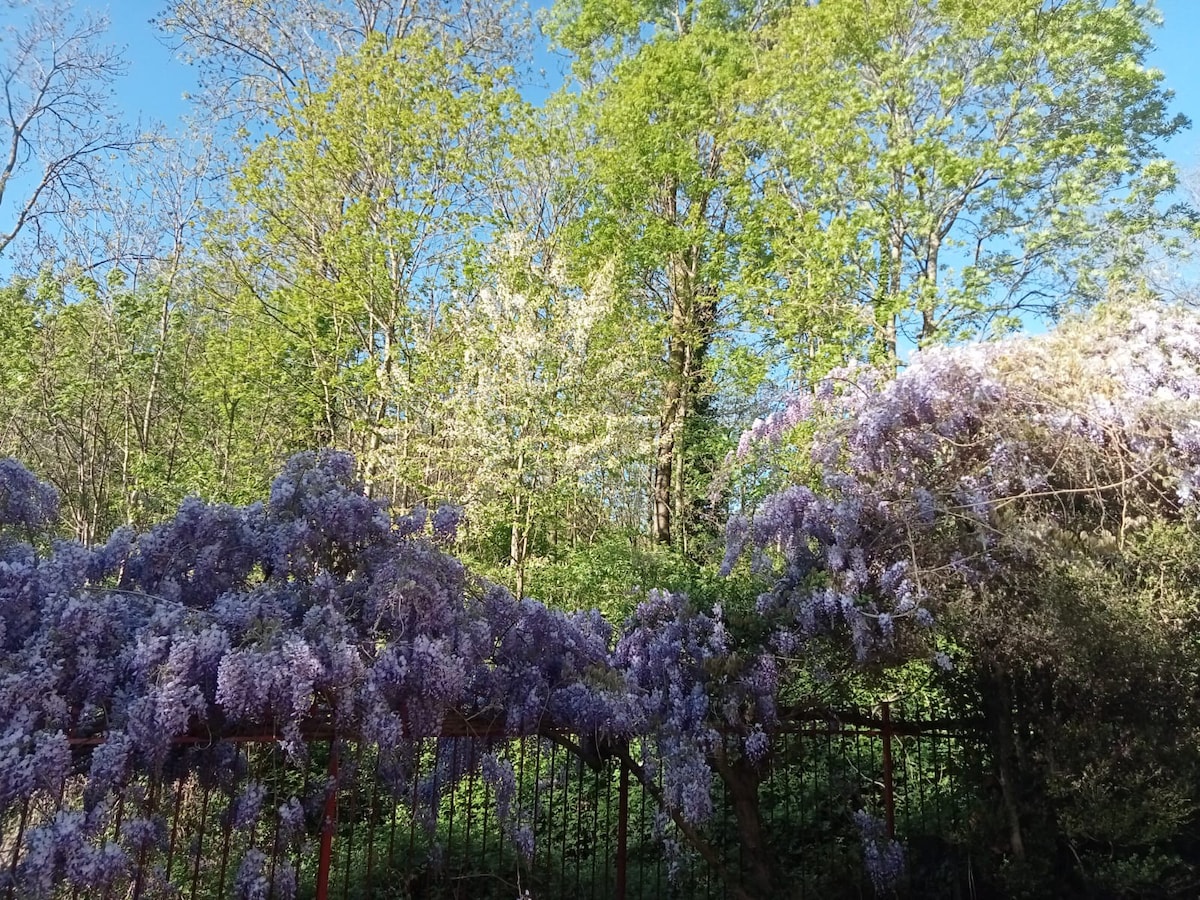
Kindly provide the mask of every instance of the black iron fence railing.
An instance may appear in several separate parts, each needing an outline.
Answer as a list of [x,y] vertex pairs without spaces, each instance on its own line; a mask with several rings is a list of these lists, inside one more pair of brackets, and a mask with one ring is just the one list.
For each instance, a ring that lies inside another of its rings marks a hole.
[[[402,782],[377,747],[316,729],[306,735],[307,759],[301,764],[287,757],[274,734],[182,738],[160,772],[137,776],[118,802],[94,804],[87,825],[94,854],[118,853],[124,861],[101,895],[114,898],[302,897],[316,900],[414,897],[513,898],[527,891],[533,898],[720,898],[750,869],[727,787],[714,776],[715,815],[701,830],[720,866],[693,853],[658,806],[653,783],[626,759],[579,755],[579,740],[553,733],[510,739],[495,729],[455,722],[408,757]],[[789,897],[873,896],[852,814],[862,808],[878,817],[909,850],[908,887],[929,897],[968,877],[955,844],[966,832],[974,802],[961,776],[974,751],[955,723],[938,722],[929,708],[883,704],[872,711],[813,711],[787,722],[775,737],[758,786],[758,805],[770,859]],[[82,773],[54,796],[38,794],[13,804],[0,815],[0,897],[22,900],[38,881],[30,870],[46,851],[36,836],[58,817],[84,814]],[[511,797],[497,805],[497,783],[478,763],[485,751],[511,773]],[[86,773],[90,755],[103,738],[74,739],[77,770]],[[98,897],[65,877],[51,889],[55,896]],[[937,848],[932,860],[921,857],[926,845]],[[57,859],[65,873],[73,862]]]

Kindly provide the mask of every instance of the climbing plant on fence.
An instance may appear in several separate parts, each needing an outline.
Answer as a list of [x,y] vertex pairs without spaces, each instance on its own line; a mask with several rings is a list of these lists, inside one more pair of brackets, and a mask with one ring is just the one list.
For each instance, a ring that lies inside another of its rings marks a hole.
[[[837,373],[750,431],[744,449],[763,437],[810,441],[811,464],[751,515],[730,520],[728,569],[747,568],[761,592],[733,590],[703,605],[679,593],[652,591],[617,634],[596,611],[566,614],[471,577],[443,548],[457,526],[455,510],[395,512],[365,495],[349,455],[304,453],[287,462],[264,503],[239,508],[186,500],[175,517],[139,535],[123,528],[95,548],[55,539],[56,494],[10,459],[0,463],[0,815],[21,836],[6,877],[19,897],[62,890],[99,894],[130,878],[157,879],[138,862],[165,839],[149,809],[162,801],[155,786],[181,766],[199,781],[230,777],[229,738],[268,733],[291,769],[305,774],[322,752],[314,725],[367,752],[380,789],[399,800],[417,779],[430,804],[481,778],[490,788],[497,831],[526,858],[536,859],[540,821],[502,740],[555,733],[583,765],[615,759],[650,798],[671,860],[696,857],[732,898],[774,897],[790,877],[771,817],[783,794],[771,781],[789,757],[784,736],[807,701],[804,688],[831,659],[864,670],[921,656],[958,673],[942,682],[984,726],[985,746],[974,751],[976,784],[989,790],[1000,817],[980,817],[987,840],[1007,842],[999,863],[1029,864],[1030,848],[1135,847],[1145,834],[1159,846],[1189,822],[1190,807],[1158,799],[1194,795],[1198,723],[1188,716],[1195,683],[1195,479],[1200,467],[1200,317],[1183,311],[1147,308],[1116,311],[1045,337],[919,354],[894,381],[869,368]],[[904,874],[897,834],[911,818],[880,819],[873,789],[849,794],[853,829],[874,889],[886,890]],[[244,893],[292,894],[303,870],[272,846],[243,853],[234,877]],[[495,723],[491,742],[426,744],[450,718]],[[261,798],[253,793],[221,814],[248,825]],[[1131,785],[1149,787],[1145,805],[1111,802]],[[290,804],[278,831],[291,841],[303,812]],[[1115,737],[1100,752],[1086,735],[1099,726]],[[960,805],[935,784],[930,790],[947,811]],[[822,772],[822,757],[808,753],[796,766]],[[563,833],[559,853],[583,853]],[[228,867],[234,849],[221,847],[217,865]],[[181,755],[179,741],[204,739]]]
[[[655,801],[619,758],[583,760],[570,746],[578,737],[550,732],[516,739],[462,721],[445,723],[441,736],[421,741],[408,784],[399,788],[382,775],[380,748],[309,728],[304,761],[290,756],[271,733],[210,738],[200,734],[177,738],[160,772],[133,774],[118,804],[90,811],[92,840],[111,854],[126,853],[125,866],[105,884],[110,896],[152,897],[432,897],[511,898],[526,890],[536,898],[591,898],[724,897],[724,883],[703,859],[663,850],[681,839]],[[778,733],[762,789],[764,814],[794,897],[839,897],[870,893],[854,811],[869,807],[903,839],[954,840],[955,824],[970,807],[971,791],[956,778],[964,738],[930,719],[930,708],[912,701],[897,708],[817,714]],[[59,792],[39,791],[10,808],[0,825],[0,897],[22,897],[53,886],[35,883],[29,870],[38,834],[82,811],[86,770],[101,738],[72,740],[72,771]],[[723,850],[723,864],[738,873],[736,818],[719,793],[705,834]],[[530,844],[519,847],[497,814],[497,766],[512,766],[512,803],[529,829]],[[924,894],[961,882],[966,872],[960,864],[945,871],[914,873]],[[488,756],[489,764],[462,766],[466,774],[454,784],[437,784],[439,765]],[[68,861],[57,894],[75,892]]]

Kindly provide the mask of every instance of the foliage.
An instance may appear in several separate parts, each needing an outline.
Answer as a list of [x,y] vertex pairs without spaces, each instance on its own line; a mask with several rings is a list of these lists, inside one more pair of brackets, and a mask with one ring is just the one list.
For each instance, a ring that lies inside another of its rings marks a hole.
[[1161,141],[1188,126],[1185,117],[1169,115],[1162,74],[1145,63],[1158,14],[1151,4],[1097,0],[990,0],[978,3],[884,0],[866,5],[842,2],[789,4],[766,29],[754,73],[747,79],[750,111],[742,125],[744,138],[757,148],[750,170],[761,189],[756,229],[762,239],[747,248],[760,259],[762,324],[810,362],[812,380],[843,360],[850,346],[878,361],[896,358],[906,345],[1009,330],[1030,313],[1055,313],[1103,298],[1111,285],[1129,285],[1155,242],[1168,247],[1197,225],[1194,210],[1167,202],[1179,176],[1159,148]]
[[[105,742],[93,753],[79,818],[44,823],[28,832],[29,861],[17,875],[23,896],[37,896],[60,877],[83,889],[103,884],[129,865],[129,847],[100,844],[108,814],[135,770],[159,771],[176,752],[171,740],[197,726],[214,730],[276,723],[291,754],[305,753],[299,725],[315,716],[385,748],[384,768],[403,791],[416,737],[434,732],[448,708],[502,712],[512,734],[525,733],[547,720],[595,730],[608,717],[588,683],[588,672],[606,661],[608,629],[596,614],[565,615],[468,579],[461,566],[430,543],[448,536],[449,517],[435,515],[430,536],[424,511],[396,518],[362,493],[348,456],[325,452],[294,457],[273,484],[268,503],[239,508],[185,501],[176,517],[138,536],[123,528],[96,549],[58,540],[46,555],[15,535],[3,544],[0,597],[4,658],[0,708],[4,748],[0,800],[4,809],[38,791],[56,792],[73,770],[66,737],[103,732]],[[53,494],[10,462],[2,470],[6,530],[41,525],[52,512]],[[439,764],[438,785],[459,777]]]
[[[504,717],[515,735],[550,720],[608,740],[647,785],[696,855],[721,868],[713,836],[736,834],[745,869],[721,874],[742,895],[775,895],[784,884],[761,813],[774,729],[800,708],[895,688],[938,692],[988,735],[977,755],[996,771],[972,786],[998,813],[977,823],[978,847],[1005,847],[1007,883],[1081,869],[1113,891],[1188,869],[1178,837],[1195,822],[1195,566],[1200,331],[1190,313],[1122,299],[1146,294],[1141,271],[1152,248],[1174,251],[1197,213],[1170,201],[1177,176],[1161,147],[1186,126],[1147,57],[1156,10],[1140,0],[559,1],[546,19],[553,40],[573,58],[572,79],[540,109],[528,102],[524,17],[507,3],[316,0],[172,0],[162,20],[200,67],[217,129],[211,158],[126,185],[99,204],[99,155],[137,143],[106,115],[102,88],[121,69],[96,20],[52,16],[38,3],[10,46],[10,172],[0,174],[4,250],[18,229],[61,229],[72,259],[0,287],[0,454],[23,458],[56,495],[13,462],[0,463],[0,807],[56,785],[72,764],[61,735],[99,735],[83,814],[34,823],[38,858],[89,892],[145,837],[98,838],[128,772],[177,762],[170,737],[190,728],[280,727],[298,755],[300,723],[320,718],[391,749],[382,768],[403,777],[413,737],[449,711]],[[1101,314],[1043,337],[945,349],[939,343],[1012,330],[1032,312],[1051,316],[1107,298]],[[794,390],[737,445],[742,467],[720,462],[772,381]],[[862,819],[863,852],[889,871],[896,858],[873,822]],[[716,784],[730,794],[728,833],[704,824]],[[37,161],[46,176],[28,204],[16,196]],[[450,547],[516,593],[471,578]],[[725,578],[717,574],[717,530],[729,518]],[[249,858],[241,881],[261,889],[261,859]]]
[[731,560],[751,545],[757,566],[773,566],[778,580],[760,599],[761,609],[793,645],[814,633],[848,634],[854,655],[864,664],[929,646],[935,626],[959,647],[948,682],[962,708],[982,717],[1001,788],[995,827],[1019,870],[1037,855],[1053,868],[1057,851],[1082,855],[1092,846],[1144,846],[1178,834],[1194,813],[1186,798],[1197,774],[1190,700],[1197,674],[1192,634],[1198,609],[1189,559],[1195,536],[1196,411],[1200,393],[1200,320],[1191,312],[1160,306],[1116,307],[1042,337],[920,352],[894,381],[864,367],[837,373],[756,426],[749,439],[778,437],[804,418],[818,423],[809,443],[820,481],[792,486],[766,499],[752,518],[731,523]]
[[325,86],[306,88],[274,119],[280,135],[265,138],[249,153],[241,176],[232,183],[239,206],[217,219],[212,247],[232,283],[236,312],[249,318],[285,365],[273,365],[272,377],[282,382],[290,401],[289,415],[304,429],[303,446],[334,444],[358,451],[369,473],[378,467],[380,443],[415,420],[429,398],[417,389],[426,379],[436,385],[437,370],[430,367],[453,273],[462,265],[461,255],[483,218],[480,162],[499,152],[508,105],[517,100],[503,77],[477,72],[460,49],[439,47],[425,31],[388,40],[375,35],[354,56],[340,57]]
[[587,203],[575,228],[583,259],[594,269],[610,270],[618,286],[635,299],[638,312],[658,329],[661,358],[654,373],[660,388],[650,496],[652,539],[689,551],[693,532],[704,538],[703,506],[712,469],[713,396],[717,385],[708,360],[718,340],[736,330],[741,317],[723,301],[736,292],[740,155],[729,130],[739,101],[739,86],[747,71],[747,18],[736,15],[736,3],[670,5],[657,3],[612,5],[587,0],[557,4],[550,18],[555,39],[578,57],[575,72],[581,89],[573,100],[579,121],[592,137],[587,153]]

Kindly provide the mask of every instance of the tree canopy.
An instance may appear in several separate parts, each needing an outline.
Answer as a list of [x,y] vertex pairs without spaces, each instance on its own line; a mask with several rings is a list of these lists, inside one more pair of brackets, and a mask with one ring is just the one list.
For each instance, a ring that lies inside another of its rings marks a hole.
[[[162,766],[183,731],[277,725],[293,755],[313,717],[389,749],[385,767],[402,780],[419,736],[450,715],[499,717],[513,735],[551,724],[603,739],[660,798],[665,820],[700,857],[720,868],[711,828],[712,788],[723,785],[737,814],[743,896],[776,896],[783,881],[759,804],[778,729],[805,708],[908,688],[942,698],[979,734],[980,789],[1000,812],[975,832],[996,870],[1093,871],[1102,854],[1176,852],[1193,819],[1196,783],[1195,527],[1200,331],[1194,312],[1154,297],[1151,258],[1181,268],[1200,215],[1175,195],[1179,176],[1163,147],[1188,125],[1149,59],[1159,12],[1141,0],[559,1],[538,20],[508,2],[172,0],[158,21],[203,78],[189,137],[145,142],[110,112],[105,91],[122,67],[97,20],[59,15],[35,0],[2,50],[9,157],[0,167],[0,695],[0,808],[59,783],[73,764],[65,735],[105,738],[90,759],[83,825],[40,832],[48,876],[27,864],[23,884],[64,874],[89,891],[115,866],[85,816],[122,796],[122,773]],[[528,55],[536,35],[570,63],[562,82],[539,85]],[[882,890],[899,859],[889,835],[859,822]]]

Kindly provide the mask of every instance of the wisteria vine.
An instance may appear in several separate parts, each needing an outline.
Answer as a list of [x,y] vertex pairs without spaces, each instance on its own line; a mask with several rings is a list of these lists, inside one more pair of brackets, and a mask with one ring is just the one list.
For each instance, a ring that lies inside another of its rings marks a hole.
[[[409,783],[418,739],[437,733],[447,712],[505,716],[511,734],[529,734],[551,724],[596,726],[609,718],[589,686],[590,670],[606,666],[611,631],[598,615],[566,615],[474,579],[440,547],[457,524],[453,510],[396,515],[365,495],[348,454],[304,453],[287,462],[265,503],[242,508],[186,501],[174,518],[138,536],[123,528],[95,549],[44,537],[58,510],[54,493],[11,460],[0,464],[0,815],[34,795],[56,796],[68,778],[85,776],[82,809],[36,823],[24,837],[29,850],[15,875],[22,896],[41,896],[59,881],[84,891],[102,888],[126,874],[141,844],[161,839],[160,833],[127,825],[115,839],[106,828],[112,807],[141,772],[162,772],[179,754],[177,738],[198,731],[218,737],[247,729],[272,728],[295,757],[307,753],[303,735],[314,723],[379,745],[382,771],[399,788]],[[258,857],[242,861],[239,880],[253,895],[267,876]],[[233,805],[235,818],[250,821],[260,814],[262,797],[243,792]],[[68,739],[103,738],[87,760],[73,754]],[[437,793],[463,774],[441,768],[429,787]],[[275,890],[285,896],[296,875],[285,867],[275,873]]]
[[[1150,305],[1102,315],[1042,337],[921,351],[897,377],[865,366],[837,372],[749,429],[738,449],[742,457],[802,433],[812,472],[729,521],[725,570],[748,564],[761,580],[752,635],[737,627],[720,604],[701,609],[684,595],[654,591],[618,633],[596,612],[567,614],[474,578],[444,549],[458,525],[454,509],[398,514],[365,494],[350,456],[330,451],[302,454],[287,462],[265,502],[242,508],[187,500],[173,518],[141,534],[122,528],[96,548],[53,538],[57,495],[12,459],[0,466],[0,816],[32,797],[57,795],[69,778],[82,779],[81,804],[32,823],[16,879],[22,896],[46,896],[57,882],[87,892],[124,878],[140,848],[163,840],[159,822],[133,817],[114,836],[109,813],[142,773],[177,765],[179,736],[269,727],[293,757],[306,755],[305,730],[315,723],[380,747],[380,770],[398,789],[410,782],[418,739],[436,733],[447,713],[498,718],[513,737],[554,725],[620,743],[639,736],[641,772],[662,771],[663,799],[682,827],[710,816],[715,766],[766,766],[784,692],[814,639],[845,636],[855,661],[926,652],[939,666],[951,663],[929,640],[946,592],[972,590],[1034,550],[1069,501],[1072,528],[1191,513],[1200,469],[1200,316]],[[512,768],[494,754],[472,751],[439,758],[429,797],[477,767],[497,797],[501,823],[520,847],[532,841],[527,822],[515,804]],[[238,879],[247,897],[268,889],[287,897],[297,874],[285,865],[269,874],[260,853],[241,860]],[[305,798],[291,798],[271,810],[250,790],[233,804],[236,817],[277,816],[284,836],[302,830]],[[881,889],[900,867],[900,855],[863,813],[864,845]],[[74,753],[69,739],[97,738],[90,755]]]

